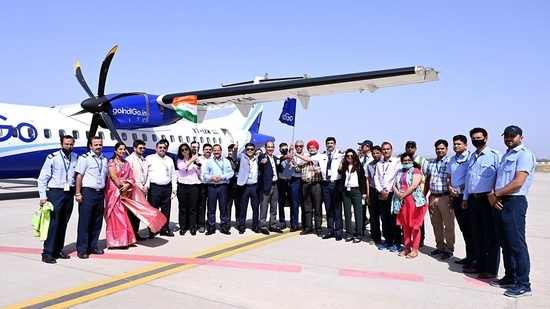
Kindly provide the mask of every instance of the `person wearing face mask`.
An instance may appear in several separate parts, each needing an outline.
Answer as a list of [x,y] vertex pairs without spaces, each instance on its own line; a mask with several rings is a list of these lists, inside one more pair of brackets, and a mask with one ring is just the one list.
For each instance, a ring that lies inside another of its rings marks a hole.
[[402,226],[404,243],[404,250],[399,253],[399,256],[404,256],[410,259],[418,257],[418,250],[420,242],[420,227],[423,223],[423,219],[427,210],[427,205],[425,197],[420,189],[423,176],[421,170],[421,166],[417,163],[413,161],[413,154],[406,152],[400,156],[402,167],[398,172],[394,182],[393,189],[394,194],[392,198],[392,213],[397,213],[396,220],[397,225]]
[[465,186],[462,205],[463,209],[468,208],[469,210],[472,232],[474,236],[474,261],[471,267],[463,270],[464,273],[479,274],[478,277],[484,279],[492,279],[496,277],[499,268],[500,258],[499,248],[497,242],[494,222],[488,197],[488,194],[492,194],[501,157],[501,153],[496,150],[487,147],[488,133],[484,128],[475,127],[470,132],[470,137],[476,150],[470,157],[467,163],[468,169],[466,176]]
[[46,240],[44,242],[44,248],[42,254],[42,261],[49,264],[55,264],[57,259],[68,259],[71,257],[62,251],[64,244],[67,226],[73,210],[75,190],[75,169],[78,157],[73,151],[75,141],[72,136],[66,135],[61,138],[61,149],[47,156],[37,180],[41,207],[49,200],[53,205],[54,209],[51,213],[51,219]]

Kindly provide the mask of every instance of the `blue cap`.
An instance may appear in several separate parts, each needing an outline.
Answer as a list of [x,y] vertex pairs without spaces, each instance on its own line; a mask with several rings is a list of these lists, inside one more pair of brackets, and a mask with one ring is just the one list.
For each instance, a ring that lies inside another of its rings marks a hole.
[[522,129],[519,127],[515,125],[511,125],[507,127],[506,127],[502,135],[509,134],[514,136],[521,135],[522,135]]

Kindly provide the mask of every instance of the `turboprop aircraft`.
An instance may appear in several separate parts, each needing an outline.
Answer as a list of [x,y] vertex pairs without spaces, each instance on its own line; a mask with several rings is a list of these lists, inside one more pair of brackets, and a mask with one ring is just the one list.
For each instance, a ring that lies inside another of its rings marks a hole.
[[[98,135],[104,139],[104,154],[111,154],[115,143],[119,141],[125,142],[130,149],[134,140],[139,139],[145,140],[151,154],[158,139],[166,138],[171,142],[169,152],[174,153],[180,143],[196,140],[202,143],[221,144],[224,150],[231,143],[242,145],[251,142],[260,147],[273,137],[259,133],[263,103],[283,100],[288,97],[298,98],[304,108],[308,109],[310,96],[369,90],[371,94],[380,88],[439,80],[438,72],[432,68],[417,66],[385,70],[319,77],[308,76],[271,79],[267,76],[246,82],[224,85],[220,88],[159,95],[137,92],[104,94],[108,70],[118,47],[114,46],[109,52],[101,66],[97,94],[93,93],[84,78],[78,61],[75,65],[75,76],[89,97],[80,104],[46,107],[0,103],[0,179],[37,177],[45,157],[60,147],[59,137],[67,134],[75,137],[75,153],[80,154],[86,153],[87,138]],[[206,111],[220,108],[237,108],[231,115],[205,120]]]

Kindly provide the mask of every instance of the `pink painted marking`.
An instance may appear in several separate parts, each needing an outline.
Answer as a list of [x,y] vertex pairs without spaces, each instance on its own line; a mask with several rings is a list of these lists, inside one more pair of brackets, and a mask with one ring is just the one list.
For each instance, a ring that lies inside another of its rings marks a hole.
[[342,269],[339,271],[339,275],[344,276],[358,277],[380,279],[400,280],[420,282],[424,281],[423,276],[414,274],[398,273],[385,272],[375,271],[355,270],[347,269]]
[[[250,269],[263,270],[285,272],[301,272],[301,266],[245,262],[218,260],[213,260],[201,258],[193,258],[177,257],[161,256],[147,255],[114,253],[113,250],[105,250],[105,255],[92,255],[89,257],[110,260],[114,260],[135,261],[161,263],[176,263],[196,265],[204,265],[231,268]],[[0,252],[18,253],[25,254],[35,254],[39,255],[42,253],[42,249],[0,246]],[[65,251],[67,254],[74,253],[74,252]]]
[[476,278],[472,277],[465,276],[464,279],[469,283],[475,286],[486,286],[494,279],[482,279],[475,277]]

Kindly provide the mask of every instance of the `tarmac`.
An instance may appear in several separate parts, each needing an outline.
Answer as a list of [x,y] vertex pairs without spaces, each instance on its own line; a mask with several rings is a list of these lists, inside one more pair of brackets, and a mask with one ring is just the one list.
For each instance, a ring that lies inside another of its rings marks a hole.
[[[71,254],[71,260],[58,260],[58,264],[44,264],[41,260],[42,243],[34,236],[30,222],[39,200],[32,182],[0,182],[0,218],[2,223],[0,233],[0,308],[176,308],[321,308],[414,308],[440,306],[447,308],[550,308],[550,247],[547,242],[550,235],[545,227],[549,222],[547,195],[550,187],[550,173],[536,173],[528,198],[527,237],[531,261],[531,281],[534,295],[515,299],[503,295],[504,289],[493,287],[475,275],[463,274],[461,265],[452,263],[465,256],[463,240],[457,224],[455,257],[445,262],[426,255],[435,248],[430,219],[426,218],[426,243],[417,259],[407,259],[368,244],[370,237],[365,237],[362,243],[355,244],[333,239],[323,240],[315,235],[299,235],[299,232],[266,235],[256,234],[248,229],[241,235],[232,227],[230,235],[216,234],[208,236],[203,234],[168,237],[161,236],[143,241],[128,250],[105,250],[105,255],[93,255],[87,260],[77,259],[75,249],[78,211],[74,211],[69,224],[64,252]],[[177,199],[172,202],[171,227],[177,229]],[[100,246],[105,246],[105,224],[100,239]],[[6,193],[16,198],[27,195],[25,199],[5,199]],[[501,262],[499,275],[503,276],[504,270]],[[141,235],[146,235],[146,228],[142,225]],[[289,219],[289,208],[285,215]]]

